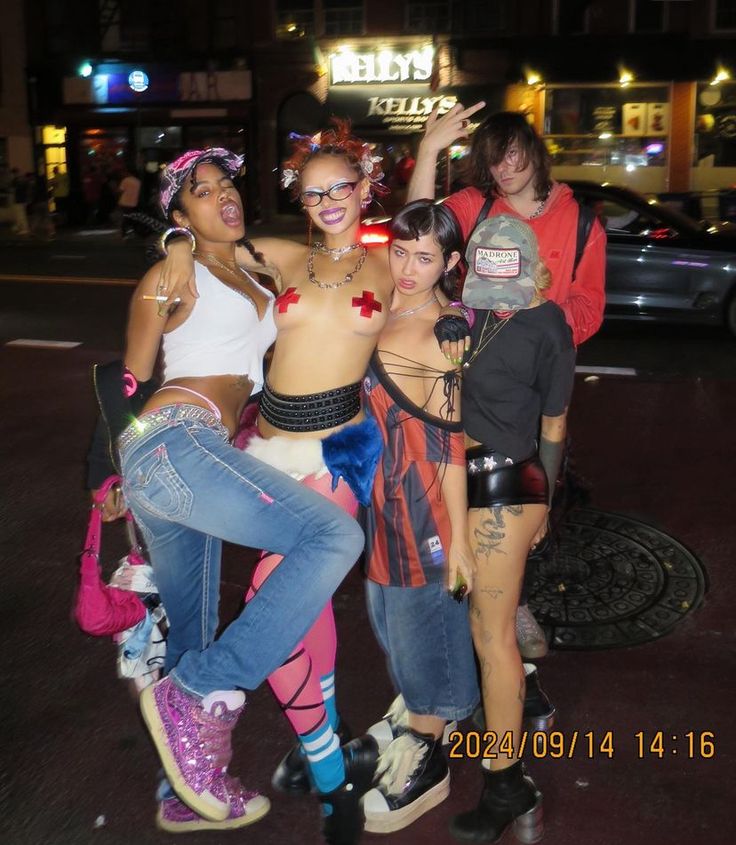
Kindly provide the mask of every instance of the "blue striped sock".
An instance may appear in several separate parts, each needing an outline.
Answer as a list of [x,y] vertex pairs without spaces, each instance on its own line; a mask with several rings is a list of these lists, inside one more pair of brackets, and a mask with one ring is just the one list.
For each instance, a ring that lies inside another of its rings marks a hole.
[[342,784],[345,778],[345,772],[342,751],[340,747],[339,739],[332,729],[331,725],[327,724],[308,734],[298,735],[309,764],[312,777],[319,792],[323,793],[330,792]]
[[324,704],[330,724],[335,732],[339,724],[339,717],[336,709],[335,686],[335,676],[334,671],[326,675],[320,677],[320,683]]

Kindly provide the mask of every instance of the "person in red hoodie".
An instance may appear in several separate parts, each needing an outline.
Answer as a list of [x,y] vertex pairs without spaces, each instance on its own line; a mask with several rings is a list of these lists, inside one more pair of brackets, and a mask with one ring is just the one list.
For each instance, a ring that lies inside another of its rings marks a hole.
[[[538,239],[540,258],[552,273],[552,283],[545,297],[560,305],[573,332],[574,344],[578,346],[594,334],[601,325],[605,301],[605,233],[599,222],[594,220],[577,267],[574,273],[579,207],[568,185],[554,181],[550,175],[550,158],[544,143],[522,113],[500,112],[486,118],[473,133],[469,158],[470,186],[449,196],[444,203],[455,213],[466,241],[474,228],[487,197],[493,199],[487,215],[507,214],[520,218],[529,224]],[[430,115],[419,149],[408,192],[408,201],[434,197],[436,163],[439,152],[460,137],[468,137],[469,118],[485,104],[479,103],[466,109],[459,105],[441,117]]]
[[[605,267],[606,235],[599,221],[593,220],[581,255],[577,255],[579,206],[569,186],[553,180],[550,175],[551,159],[543,141],[523,113],[504,111],[487,116],[473,132],[468,163],[469,186],[449,196],[444,203],[456,216],[466,241],[484,216],[506,214],[521,219],[531,227],[537,239],[540,259],[551,273],[551,285],[543,295],[560,306],[571,329],[575,347],[591,337],[601,325],[605,303]],[[482,101],[466,108],[459,104],[440,118],[435,111],[428,119],[408,190],[408,201],[434,197],[437,159],[440,152],[456,140],[470,137],[470,118],[486,105]],[[543,657],[547,652],[546,637],[527,606],[525,588],[517,616],[517,636],[522,655],[527,659]],[[529,570],[524,587],[530,583],[533,573]]]

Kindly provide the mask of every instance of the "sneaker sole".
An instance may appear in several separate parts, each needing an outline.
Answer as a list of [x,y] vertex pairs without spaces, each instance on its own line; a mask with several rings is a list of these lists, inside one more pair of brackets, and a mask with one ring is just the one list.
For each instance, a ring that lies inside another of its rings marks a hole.
[[[168,742],[167,734],[154,697],[154,685],[144,688],[140,696],[140,707],[142,716],[151,736],[172,789],[187,806],[208,821],[219,822],[227,821],[230,811],[229,804],[225,805],[213,796],[208,800],[205,796],[211,793],[198,794],[188,785],[182,776]],[[216,806],[213,802],[217,802],[221,806]]]
[[427,812],[444,801],[449,796],[450,788],[450,776],[449,771],[445,778],[425,793],[421,797],[405,807],[385,813],[374,815],[366,814],[365,831],[373,833],[390,833],[404,828],[411,824]]
[[163,816],[160,807],[156,817],[156,824],[159,830],[171,833],[178,833],[191,832],[197,830],[231,830],[245,827],[263,818],[270,811],[271,803],[264,797],[266,803],[264,807],[240,817],[219,822],[210,821],[203,818],[186,822],[173,822],[168,820]]

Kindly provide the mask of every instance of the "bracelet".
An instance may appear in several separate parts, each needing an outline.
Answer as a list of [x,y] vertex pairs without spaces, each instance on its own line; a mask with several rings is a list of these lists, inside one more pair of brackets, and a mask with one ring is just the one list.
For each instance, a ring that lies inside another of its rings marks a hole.
[[179,227],[170,227],[161,234],[158,243],[159,249],[164,255],[168,255],[166,244],[168,238],[172,236],[185,236],[190,242],[192,254],[196,249],[196,240],[194,234],[189,228]]
[[448,302],[446,307],[452,307],[458,309],[462,313],[470,328],[474,325],[475,319],[475,315],[474,311],[459,300]]

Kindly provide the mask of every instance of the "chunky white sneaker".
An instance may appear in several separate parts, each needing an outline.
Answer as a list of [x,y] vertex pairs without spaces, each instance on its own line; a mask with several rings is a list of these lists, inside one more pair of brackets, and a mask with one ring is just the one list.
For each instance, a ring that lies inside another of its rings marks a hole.
[[447,762],[443,753],[441,739],[407,729],[391,742],[379,759],[376,775],[379,779],[376,786],[365,795],[363,805],[366,819],[365,830],[374,833],[389,833],[404,828],[447,798],[450,787],[450,776]]

